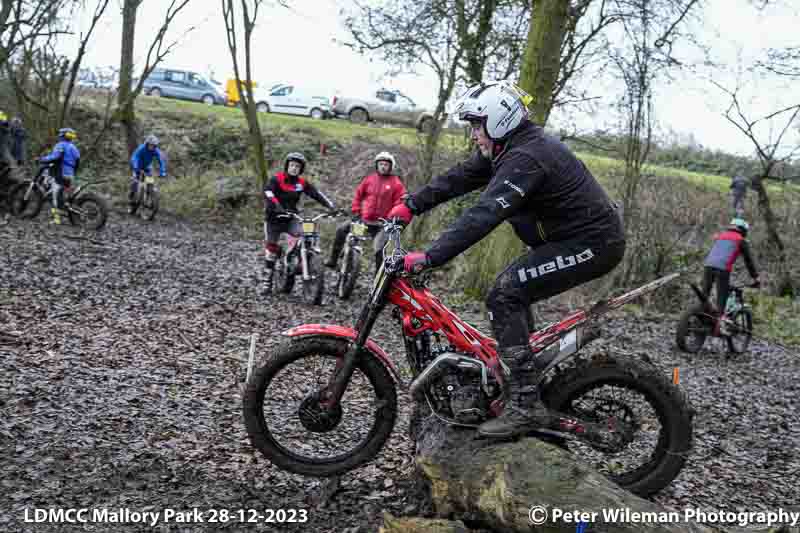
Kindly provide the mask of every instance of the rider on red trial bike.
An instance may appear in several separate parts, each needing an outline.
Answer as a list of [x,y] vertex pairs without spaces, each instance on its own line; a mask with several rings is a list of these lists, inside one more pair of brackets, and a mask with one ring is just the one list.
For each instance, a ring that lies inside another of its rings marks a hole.
[[449,200],[478,189],[484,189],[477,203],[469,208],[424,252],[410,252],[405,256],[404,269],[409,273],[443,265],[481,240],[507,219],[517,235],[529,248],[528,252],[511,263],[497,278],[486,300],[490,322],[507,379],[503,383],[505,407],[501,416],[483,423],[479,428],[479,434],[486,437],[508,437],[551,424],[553,417],[543,403],[536,382],[541,372],[528,344],[529,331],[526,315],[530,305],[607,274],[621,262],[625,249],[624,229],[617,208],[584,164],[559,140],[545,133],[543,128],[529,120],[527,106],[530,96],[514,84],[498,81],[477,85],[468,89],[455,108],[460,120],[470,122],[472,137],[479,149],[469,159],[455,166],[405,198],[389,215],[409,223],[414,215],[420,215]]
[[310,182],[302,176],[306,167],[306,158],[302,153],[292,152],[287,155],[284,164],[284,170],[274,175],[264,187],[265,218],[264,226],[265,264],[265,277],[262,291],[265,295],[272,293],[275,263],[280,254],[279,240],[282,233],[287,233],[295,237],[301,236],[302,232],[301,225],[297,219],[282,216],[289,212],[299,213],[298,205],[304,193],[332,211],[336,210],[334,203],[321,192]]

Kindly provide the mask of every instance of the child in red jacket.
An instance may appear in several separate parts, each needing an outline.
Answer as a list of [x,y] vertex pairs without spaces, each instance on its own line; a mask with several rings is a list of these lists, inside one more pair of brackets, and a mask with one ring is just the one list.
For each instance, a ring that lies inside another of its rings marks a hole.
[[337,230],[330,257],[325,264],[331,268],[335,268],[351,226],[352,222],[360,221],[368,226],[369,235],[373,238],[373,247],[377,269],[383,260],[382,253],[386,240],[380,220],[388,218],[389,211],[401,202],[402,196],[406,193],[406,189],[400,179],[394,172],[396,165],[395,159],[391,153],[383,151],[374,158],[376,172],[367,176],[361,183],[356,190],[351,209],[353,215],[352,220],[341,225]]

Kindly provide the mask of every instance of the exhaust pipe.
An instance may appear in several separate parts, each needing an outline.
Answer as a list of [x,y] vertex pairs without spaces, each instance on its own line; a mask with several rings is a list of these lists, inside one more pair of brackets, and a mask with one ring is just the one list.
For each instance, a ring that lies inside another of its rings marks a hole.
[[446,353],[439,356],[428,366],[423,371],[409,386],[409,390],[412,397],[417,397],[431,381],[441,375],[444,366],[458,368],[471,371],[480,372],[481,376],[481,385],[484,391],[488,393],[488,369],[482,361],[472,358],[451,353]]

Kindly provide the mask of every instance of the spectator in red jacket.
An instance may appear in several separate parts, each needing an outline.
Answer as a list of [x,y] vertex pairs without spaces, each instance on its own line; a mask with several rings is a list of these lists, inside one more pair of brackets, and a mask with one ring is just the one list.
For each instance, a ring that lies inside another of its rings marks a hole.
[[382,229],[381,218],[386,219],[390,210],[401,202],[402,196],[406,193],[406,189],[399,177],[395,174],[396,164],[394,156],[390,153],[385,151],[378,154],[374,159],[376,172],[367,176],[361,183],[356,190],[351,209],[353,215],[352,220],[341,225],[337,230],[330,257],[325,264],[331,268],[335,268],[351,226],[352,222],[362,221],[368,228],[369,234],[373,239],[373,249],[375,254],[376,268],[380,265],[383,259],[382,252],[387,239]]

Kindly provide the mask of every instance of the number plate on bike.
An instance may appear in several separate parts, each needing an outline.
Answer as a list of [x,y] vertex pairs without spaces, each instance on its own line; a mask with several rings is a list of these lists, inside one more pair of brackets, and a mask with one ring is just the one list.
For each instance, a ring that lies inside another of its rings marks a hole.
[[316,224],[312,222],[304,222],[302,225],[303,232],[306,233],[314,233],[316,230]]
[[359,237],[363,237],[366,234],[367,230],[367,226],[363,224],[359,223],[353,223],[352,226],[351,230],[354,235]]
[[146,176],[144,181],[146,185],[147,184],[154,184],[155,182],[155,178],[151,176]]

